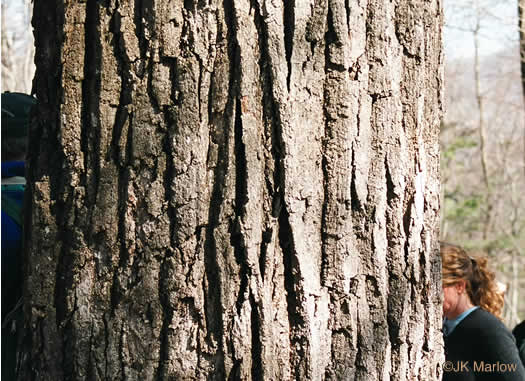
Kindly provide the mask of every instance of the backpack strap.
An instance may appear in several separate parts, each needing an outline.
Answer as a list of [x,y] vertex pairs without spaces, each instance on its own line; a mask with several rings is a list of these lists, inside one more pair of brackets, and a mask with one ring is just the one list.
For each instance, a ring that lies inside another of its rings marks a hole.
[[2,192],[1,199],[1,210],[7,214],[11,218],[20,226],[22,226],[22,206],[16,200],[16,199]]

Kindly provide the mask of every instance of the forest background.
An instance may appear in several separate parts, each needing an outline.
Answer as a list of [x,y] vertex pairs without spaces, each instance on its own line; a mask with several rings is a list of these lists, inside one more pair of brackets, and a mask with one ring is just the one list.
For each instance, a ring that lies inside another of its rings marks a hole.
[[[497,273],[498,282],[506,289],[505,323],[511,328],[525,318],[525,113],[520,73],[518,2],[514,0],[444,0],[445,30],[444,34],[446,111],[440,133],[442,178],[441,217],[441,240],[462,245],[479,255],[488,255]],[[1,91],[30,92],[34,73],[34,44],[31,25],[32,5],[31,0],[2,0],[1,11]]]

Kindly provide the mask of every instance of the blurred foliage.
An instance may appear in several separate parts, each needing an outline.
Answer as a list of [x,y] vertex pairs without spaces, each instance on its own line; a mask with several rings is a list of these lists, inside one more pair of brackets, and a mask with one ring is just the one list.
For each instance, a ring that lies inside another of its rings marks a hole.
[[463,231],[468,231],[480,229],[481,207],[484,198],[477,194],[464,196],[457,191],[452,193],[446,192],[444,200],[445,204],[444,208],[446,212],[444,218],[461,226]]
[[450,144],[444,147],[442,151],[442,156],[445,161],[453,160],[459,150],[465,149],[474,148],[478,146],[478,144],[475,140],[470,137],[466,136],[459,137]]

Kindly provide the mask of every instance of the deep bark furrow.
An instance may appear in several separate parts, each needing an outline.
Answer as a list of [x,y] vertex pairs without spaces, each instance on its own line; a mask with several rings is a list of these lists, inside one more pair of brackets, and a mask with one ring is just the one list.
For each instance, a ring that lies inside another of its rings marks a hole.
[[167,133],[163,142],[163,151],[166,155],[166,168],[163,174],[164,195],[164,199],[167,206],[166,212],[169,218],[169,244],[160,263],[158,290],[161,308],[162,308],[162,324],[160,332],[159,355],[158,367],[156,372],[158,381],[168,379],[169,371],[167,365],[170,358],[170,353],[169,349],[170,343],[169,337],[170,329],[170,325],[173,319],[173,306],[170,300],[171,281],[170,276],[169,261],[173,258],[175,249],[177,246],[175,228],[176,230],[176,212],[173,203],[175,196],[171,185],[175,178],[174,156],[173,147],[171,143],[173,138],[172,132],[176,124],[171,110],[166,107],[163,113],[164,119],[164,123],[167,128]]
[[101,378],[102,380],[106,380],[110,378],[109,363],[109,354],[110,336],[108,318],[108,313],[104,311],[103,315],[103,319],[102,317],[104,328],[103,333],[104,347],[103,351],[104,357],[104,361],[103,359],[104,365],[104,370],[103,375]]
[[[278,218],[281,213],[283,200],[282,191],[281,174],[278,169],[281,165],[282,155],[281,138],[279,132],[279,124],[277,107],[274,102],[271,78],[268,59],[266,55],[267,49],[265,40],[263,35],[260,14],[258,17],[257,5],[252,1],[251,6],[254,11],[254,23],[257,30],[257,39],[259,46],[259,57],[256,57],[260,79],[262,106],[262,118],[264,122],[265,134],[265,141],[270,143],[268,150],[268,157],[265,162],[265,179],[266,191],[270,206],[267,226],[273,226],[263,232],[259,262],[260,271],[263,282],[265,281],[267,259],[273,257],[276,253],[268,253],[268,245],[276,234],[273,233],[274,229],[278,232]],[[270,284],[277,286],[273,278]]]
[[203,71],[205,70],[203,64],[203,59],[198,55],[200,54],[195,54],[195,58],[197,59],[199,67],[198,71],[197,92],[197,102],[198,108],[199,120],[202,124],[203,120],[203,112],[202,108],[203,100],[201,99],[202,95],[201,93],[203,85]]
[[69,299],[71,295],[68,290],[76,286],[73,280],[74,270],[72,258],[75,254],[67,249],[68,240],[61,237],[59,239],[64,239],[66,244],[61,249],[57,262],[59,272],[67,275],[57,276],[56,283],[56,287],[54,299],[54,307],[56,311],[56,323],[58,330],[61,334],[67,333],[61,337],[61,352],[60,356],[61,362],[61,366],[65,375],[74,371],[72,367],[75,341],[71,331],[71,314],[75,311],[71,311],[71,304]]
[[[214,262],[214,266],[207,270],[208,276],[212,276],[208,284],[220,286],[214,291],[216,304],[209,309],[210,317],[209,325],[216,317],[219,322],[215,326],[216,337],[218,348],[217,359],[220,365],[215,375],[217,379],[234,376],[239,370],[240,362],[234,359],[234,353],[231,348],[232,344],[230,333],[231,318],[229,314],[229,309],[235,306],[229,306],[226,301],[231,297],[222,291],[237,288],[228,277],[231,273],[231,269],[224,269],[225,264],[232,260],[235,261],[235,254],[239,255],[239,246],[225,247],[226,244],[231,245],[231,234],[235,228],[235,215],[223,216],[220,210],[226,200],[231,200],[235,204],[237,183],[233,184],[234,189],[228,189],[226,178],[231,172],[236,173],[235,155],[238,123],[236,112],[236,100],[238,96],[238,46],[235,35],[236,31],[235,12],[233,2],[229,0],[224,0],[224,7],[226,26],[226,43],[229,69],[228,76],[227,100],[222,117],[223,140],[219,145],[218,161],[213,184],[212,202],[210,206],[210,218],[214,219],[216,223],[210,223],[209,229],[227,229],[230,239],[218,243],[213,235],[212,238],[213,250],[208,251],[205,257],[222,255],[226,256],[219,261],[218,257]],[[212,311],[222,308],[227,311],[225,315],[214,316]],[[230,247],[233,247],[233,258],[229,258]],[[239,272],[233,275],[242,283]],[[222,221],[223,227],[219,226],[221,218],[227,218],[227,221]],[[230,141],[233,142],[231,148],[234,152],[229,151]],[[227,193],[234,191],[233,198]],[[218,212],[213,211],[214,207]]]
[[169,361],[170,352],[169,347],[170,343],[169,338],[170,324],[173,318],[173,307],[169,300],[169,293],[166,289],[165,283],[169,283],[169,273],[166,269],[168,265],[165,260],[161,265],[161,271],[159,275],[159,294],[162,311],[162,324],[160,332],[159,355],[159,359],[156,374],[156,378],[159,380],[163,380],[168,379],[169,370],[166,365]]
[[123,297],[124,288],[121,284],[121,269],[125,267],[129,259],[129,249],[127,243],[127,222],[126,215],[128,207],[130,179],[130,171],[128,167],[132,160],[132,130],[133,120],[132,115],[128,110],[128,106],[133,102],[133,79],[131,73],[131,65],[124,46],[124,36],[121,31],[122,17],[118,5],[112,12],[109,27],[116,42],[113,47],[117,65],[117,70],[120,80],[119,100],[112,132],[112,138],[113,156],[117,163],[118,173],[118,225],[117,229],[118,243],[118,264],[113,273],[113,277],[110,289],[110,319],[113,320]]
[[[154,37],[147,33],[147,27],[146,23],[150,21],[150,16],[146,8],[146,0],[134,0],[134,16],[133,16],[135,27],[135,34],[139,45],[140,57],[140,61],[145,61],[147,52],[149,49],[149,38]],[[143,71],[137,75],[141,78],[146,71]]]
[[290,84],[292,72],[292,66],[293,44],[294,40],[295,20],[295,0],[283,0],[284,13],[283,17],[284,35],[286,58],[288,68],[287,79],[287,86],[289,92],[290,90]]
[[[332,131],[332,125],[335,125],[333,112],[337,107],[333,102],[331,96],[336,98],[336,94],[330,94],[330,86],[334,84],[330,82],[331,68],[330,59],[330,49],[333,45],[336,39],[333,29],[332,9],[328,4],[327,21],[327,29],[324,36],[325,56],[325,64],[324,68],[325,80],[323,92],[324,135],[323,140],[323,155],[322,159],[323,181],[323,196],[321,222],[323,227],[322,236],[322,260],[321,275],[322,285],[333,288],[333,279],[332,271],[335,266],[334,259],[335,254],[333,242],[335,237],[327,231],[332,225],[332,221],[335,208],[333,204],[338,201],[333,200],[334,196],[332,190],[338,188],[334,180],[334,156],[337,155],[333,147],[336,132]],[[331,245],[328,241],[332,241]]]
[[[329,279],[329,275],[331,268],[333,264],[329,257],[332,255],[328,252],[330,248],[327,242],[329,238],[326,232],[323,230],[322,237],[322,251],[321,274],[321,285],[325,287],[331,287]],[[322,163],[324,175],[324,197],[322,215],[322,221],[326,221],[327,219],[328,182],[327,179],[329,175],[329,171],[328,171],[325,157],[323,157],[323,161]]]
[[262,355],[262,349],[261,334],[262,336],[261,328],[259,312],[259,308],[255,301],[252,293],[250,291],[249,301],[250,299],[251,313],[251,354],[252,360],[251,379],[254,381],[260,381],[264,380],[264,371],[263,373],[264,365]]
[[289,214],[283,206],[279,220],[279,244],[282,250],[284,270],[284,280],[287,297],[287,307],[290,330],[290,342],[291,346],[290,357],[291,366],[294,371],[295,378],[299,380],[301,375],[305,376],[308,368],[307,349],[307,339],[302,335],[305,328],[304,314],[299,302],[300,295],[299,293],[301,288],[297,287],[298,277],[297,260],[295,256],[291,229],[289,221]]
[[178,246],[176,231],[176,209],[174,203],[175,195],[172,184],[175,180],[176,174],[176,170],[174,165],[175,155],[174,148],[172,144],[173,138],[173,132],[177,126],[172,110],[168,108],[164,111],[164,122],[167,128],[167,133],[164,139],[163,146],[163,151],[166,155],[166,169],[164,173],[163,186],[164,184],[164,197],[167,207],[166,212],[169,218],[169,238],[170,240],[168,248],[166,251],[166,256],[172,255],[172,250]]
[[273,232],[272,228],[266,228],[262,233],[262,239],[259,257],[259,270],[263,283],[265,280],[266,271],[267,267],[268,249],[268,244],[271,243]]
[[87,361],[86,378],[89,379],[93,379],[100,378],[98,373],[93,362],[93,342],[94,328],[92,323],[91,325],[89,335],[88,344],[88,348],[89,348],[87,356]]
[[235,168],[236,177],[235,188],[235,211],[236,219],[233,223],[232,230],[230,233],[231,244],[234,249],[234,254],[240,271],[238,275],[240,279],[240,285],[236,304],[238,316],[240,315],[242,306],[246,300],[248,295],[248,285],[250,274],[244,233],[242,224],[246,214],[246,205],[248,201],[248,190],[246,181],[248,176],[247,169],[246,149],[243,140],[243,129],[241,107],[241,101],[237,98],[235,102],[234,132]]
[[247,178],[248,176],[247,169],[246,146],[243,140],[243,130],[241,106],[241,101],[238,97],[235,101],[235,120],[234,124],[235,158],[236,184],[235,185],[235,198],[236,216],[238,219],[239,229],[242,221],[246,214],[246,205],[248,201],[248,189]]
[[[125,267],[129,260],[131,254],[128,246],[128,242],[131,237],[127,234],[128,230],[127,220],[128,206],[129,208],[128,201],[130,198],[130,188],[132,188],[132,170],[128,167],[120,168],[119,175],[119,224],[118,235],[120,239],[119,243],[120,247],[119,258],[119,267]],[[126,131],[126,144],[124,148],[126,156],[130,162],[132,159],[133,132],[132,128],[133,122],[133,114],[128,114],[129,125]]]
[[125,346],[124,339],[125,332],[124,331],[124,325],[120,325],[120,328],[118,336],[118,356],[119,364],[120,376],[123,380],[127,380],[128,379],[126,375],[126,365],[124,357]]
[[[105,161],[106,153],[101,146],[101,135],[100,110],[99,106],[100,102],[100,94],[101,52],[99,27],[100,21],[98,3],[93,0],[88,0],[86,4],[85,35],[85,47],[84,80],[82,84],[82,97],[83,101],[82,120],[81,149],[84,153],[84,162],[85,172],[82,174],[84,187],[86,188],[86,204],[95,205],[99,188],[101,161]],[[89,208],[86,224],[88,230],[86,233],[89,240],[93,230],[93,212],[94,208]]]
[[362,211],[363,206],[357,192],[356,185],[357,180],[356,178],[357,162],[355,156],[356,155],[355,150],[356,150],[354,146],[352,150],[351,169],[351,179],[350,188],[351,194],[350,192],[351,206],[352,210],[354,211],[353,214]]
[[[330,117],[327,108],[327,100],[326,77],[328,73],[329,59],[329,46],[331,38],[329,35],[329,29],[325,33],[325,88],[323,92],[324,135],[323,140],[323,155],[322,159],[323,181],[323,197],[321,221],[323,227],[322,236],[322,250],[321,273],[321,284],[324,286],[331,286],[328,281],[329,273],[331,265],[328,252],[326,226],[328,210],[329,197],[329,181],[330,173],[327,155],[327,143],[330,139],[329,135],[330,135],[329,119]],[[328,26],[330,21],[330,8],[328,11]]]

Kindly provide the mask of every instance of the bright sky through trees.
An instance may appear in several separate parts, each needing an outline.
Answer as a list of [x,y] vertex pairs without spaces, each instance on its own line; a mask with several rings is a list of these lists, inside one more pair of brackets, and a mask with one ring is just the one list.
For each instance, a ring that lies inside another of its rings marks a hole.
[[[444,40],[446,59],[452,59],[473,56],[474,52],[473,31],[476,26],[477,13],[479,14],[480,24],[480,56],[490,55],[511,47],[517,47],[518,40],[517,23],[517,2],[513,0],[444,0],[445,19]],[[479,13],[476,12],[476,3],[479,8]]]

